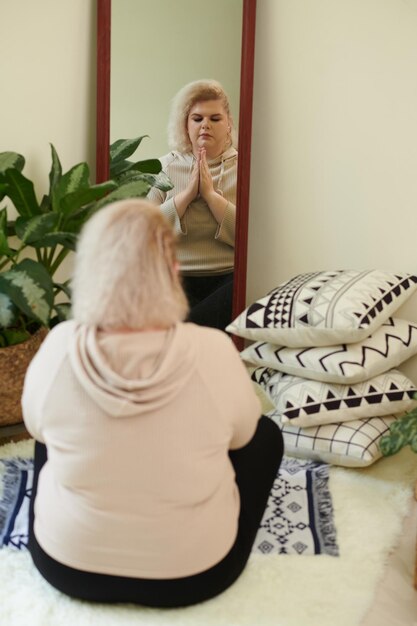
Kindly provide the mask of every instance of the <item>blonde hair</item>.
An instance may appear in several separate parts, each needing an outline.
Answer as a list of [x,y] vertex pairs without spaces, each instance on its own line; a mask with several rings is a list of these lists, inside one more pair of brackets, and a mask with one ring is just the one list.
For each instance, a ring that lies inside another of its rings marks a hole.
[[79,239],[72,284],[73,294],[73,313],[75,320],[84,324],[97,326],[109,330],[118,328],[145,329],[151,327],[169,327],[187,317],[188,305],[175,265],[175,246],[173,231],[157,206],[147,200],[131,199],[113,203],[97,212],[86,224]]
[[171,107],[168,122],[168,144],[170,149],[183,153],[187,153],[192,151],[192,145],[189,138],[187,128],[188,117],[191,109],[196,103],[212,100],[217,100],[221,101],[227,115],[231,129],[231,141],[230,145],[237,146],[237,135],[234,126],[228,97],[222,86],[218,81],[211,79],[203,79],[186,84],[174,97],[171,103]]

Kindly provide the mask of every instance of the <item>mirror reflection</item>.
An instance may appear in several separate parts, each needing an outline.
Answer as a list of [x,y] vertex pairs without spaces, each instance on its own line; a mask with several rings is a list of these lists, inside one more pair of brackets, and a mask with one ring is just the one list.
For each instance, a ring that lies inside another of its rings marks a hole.
[[169,142],[170,152],[161,159],[163,170],[174,186],[170,191],[163,191],[153,186],[148,198],[156,203],[172,226],[177,237],[177,256],[184,286],[190,306],[189,321],[223,330],[231,323],[232,308],[236,212],[237,154],[233,139],[235,135],[228,97],[220,84],[213,80],[198,80],[187,84],[179,91],[173,100],[169,118]]
[[160,158],[164,169],[175,187],[169,191],[152,188],[149,198],[158,204],[177,234],[179,267],[190,305],[190,321],[224,330],[231,321],[232,314],[237,175],[236,118],[239,107],[242,12],[242,0],[215,0],[209,7],[200,0],[181,0],[175,3],[167,3],[163,0],[120,0],[112,3],[111,66],[111,140],[148,134],[138,149],[140,158]]

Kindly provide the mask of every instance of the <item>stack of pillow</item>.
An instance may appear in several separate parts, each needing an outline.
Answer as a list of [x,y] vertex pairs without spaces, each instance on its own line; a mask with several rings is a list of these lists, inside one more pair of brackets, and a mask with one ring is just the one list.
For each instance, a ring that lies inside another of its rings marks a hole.
[[299,275],[280,285],[266,296],[253,303],[228,326],[227,332],[255,341],[240,354],[249,365],[252,379],[268,397],[272,410],[267,414],[279,423],[283,432],[287,454],[352,467],[365,467],[381,457],[379,442],[394,420],[417,405],[414,395],[417,391],[415,384],[395,368],[401,363],[417,353],[417,324],[395,317],[394,313],[417,289],[417,276],[376,270],[368,271],[344,270],[319,272]]

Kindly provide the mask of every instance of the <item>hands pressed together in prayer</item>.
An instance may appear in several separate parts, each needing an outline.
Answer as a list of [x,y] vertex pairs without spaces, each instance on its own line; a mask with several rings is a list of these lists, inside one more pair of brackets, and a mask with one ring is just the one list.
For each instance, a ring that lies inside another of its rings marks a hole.
[[228,202],[214,187],[212,178],[207,161],[206,148],[200,148],[191,175],[189,183],[186,188],[175,196],[175,203],[177,212],[180,219],[183,217],[190,203],[199,195],[206,201],[209,208],[219,225],[222,222]]

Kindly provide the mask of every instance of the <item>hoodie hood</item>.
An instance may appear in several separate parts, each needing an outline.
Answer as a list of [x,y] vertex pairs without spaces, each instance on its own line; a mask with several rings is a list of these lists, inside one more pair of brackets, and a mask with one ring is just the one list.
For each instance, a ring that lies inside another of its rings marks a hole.
[[128,417],[157,410],[169,402],[175,395],[179,394],[193,372],[196,361],[196,349],[195,342],[190,341],[189,334],[184,332],[184,324],[178,324],[166,331],[135,332],[121,333],[104,333],[93,327],[79,325],[75,327],[74,335],[69,347],[69,356],[72,369],[78,381],[91,399],[106,413],[115,417]]
[[214,166],[222,163],[231,159],[235,159],[237,155],[237,151],[234,147],[230,146],[232,147],[227,148],[223,153],[212,159],[207,159],[207,162],[209,166]]

